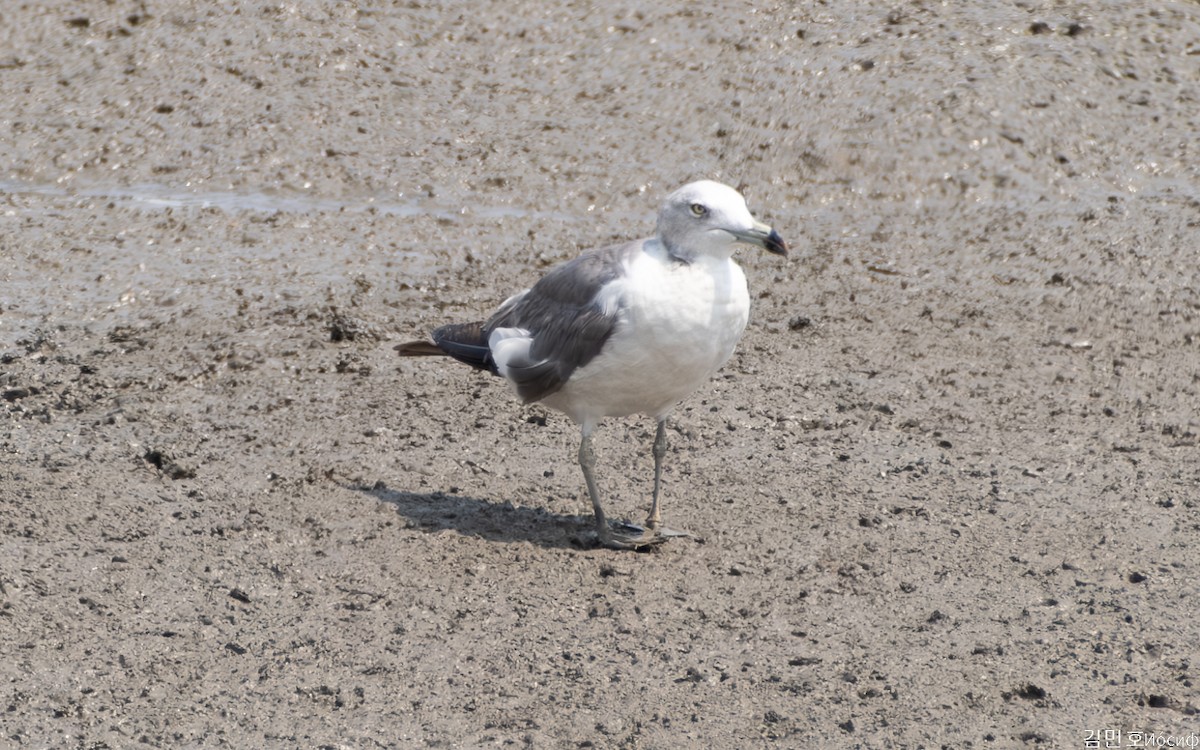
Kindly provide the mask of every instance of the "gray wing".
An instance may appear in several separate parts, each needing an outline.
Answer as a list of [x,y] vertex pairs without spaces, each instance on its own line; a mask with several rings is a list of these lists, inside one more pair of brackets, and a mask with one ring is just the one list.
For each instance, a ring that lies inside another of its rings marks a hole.
[[572,260],[555,267],[526,292],[509,300],[483,325],[488,336],[497,328],[519,328],[528,331],[532,340],[527,361],[507,367],[508,376],[525,402],[537,401],[558,391],[576,369],[585,365],[598,355],[620,320],[616,310],[604,311],[596,299],[597,294],[607,284],[625,274],[626,261],[642,250],[642,240],[588,251]]

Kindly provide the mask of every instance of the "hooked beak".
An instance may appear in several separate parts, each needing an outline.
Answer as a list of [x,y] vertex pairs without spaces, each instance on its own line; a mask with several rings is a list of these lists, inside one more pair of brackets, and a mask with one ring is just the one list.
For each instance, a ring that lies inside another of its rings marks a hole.
[[760,222],[755,222],[752,228],[747,231],[730,231],[738,241],[759,246],[771,253],[786,257],[788,253],[788,248],[786,243],[780,235],[771,227]]

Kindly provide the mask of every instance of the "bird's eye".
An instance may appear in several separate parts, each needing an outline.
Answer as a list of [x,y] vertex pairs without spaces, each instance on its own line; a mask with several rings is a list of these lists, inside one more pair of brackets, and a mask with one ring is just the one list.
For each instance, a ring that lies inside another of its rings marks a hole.
[[692,203],[690,206],[690,210],[693,215],[697,217],[703,217],[708,213],[708,209],[703,205],[699,203]]

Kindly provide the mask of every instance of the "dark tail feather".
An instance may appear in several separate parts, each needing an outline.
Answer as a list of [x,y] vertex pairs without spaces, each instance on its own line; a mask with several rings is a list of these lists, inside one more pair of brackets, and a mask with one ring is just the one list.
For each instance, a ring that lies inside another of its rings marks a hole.
[[432,332],[432,342],[418,341],[403,343],[395,347],[400,356],[448,356],[478,369],[486,370],[494,374],[498,374],[481,322],[463,324],[453,324],[440,327]]
[[432,333],[433,342],[452,358],[476,368],[487,370],[494,374],[498,374],[481,321],[464,324],[451,324],[437,328]]
[[448,356],[447,353],[437,347],[433,342],[423,341],[412,341],[399,344],[394,347],[400,356]]

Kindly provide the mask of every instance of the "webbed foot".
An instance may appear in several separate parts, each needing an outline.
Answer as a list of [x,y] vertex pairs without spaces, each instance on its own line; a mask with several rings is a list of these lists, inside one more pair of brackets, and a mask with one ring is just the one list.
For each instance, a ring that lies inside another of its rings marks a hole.
[[659,545],[674,537],[690,537],[689,533],[662,527],[650,528],[624,522],[605,524],[597,528],[597,534],[600,544],[613,549],[630,550],[645,550]]

